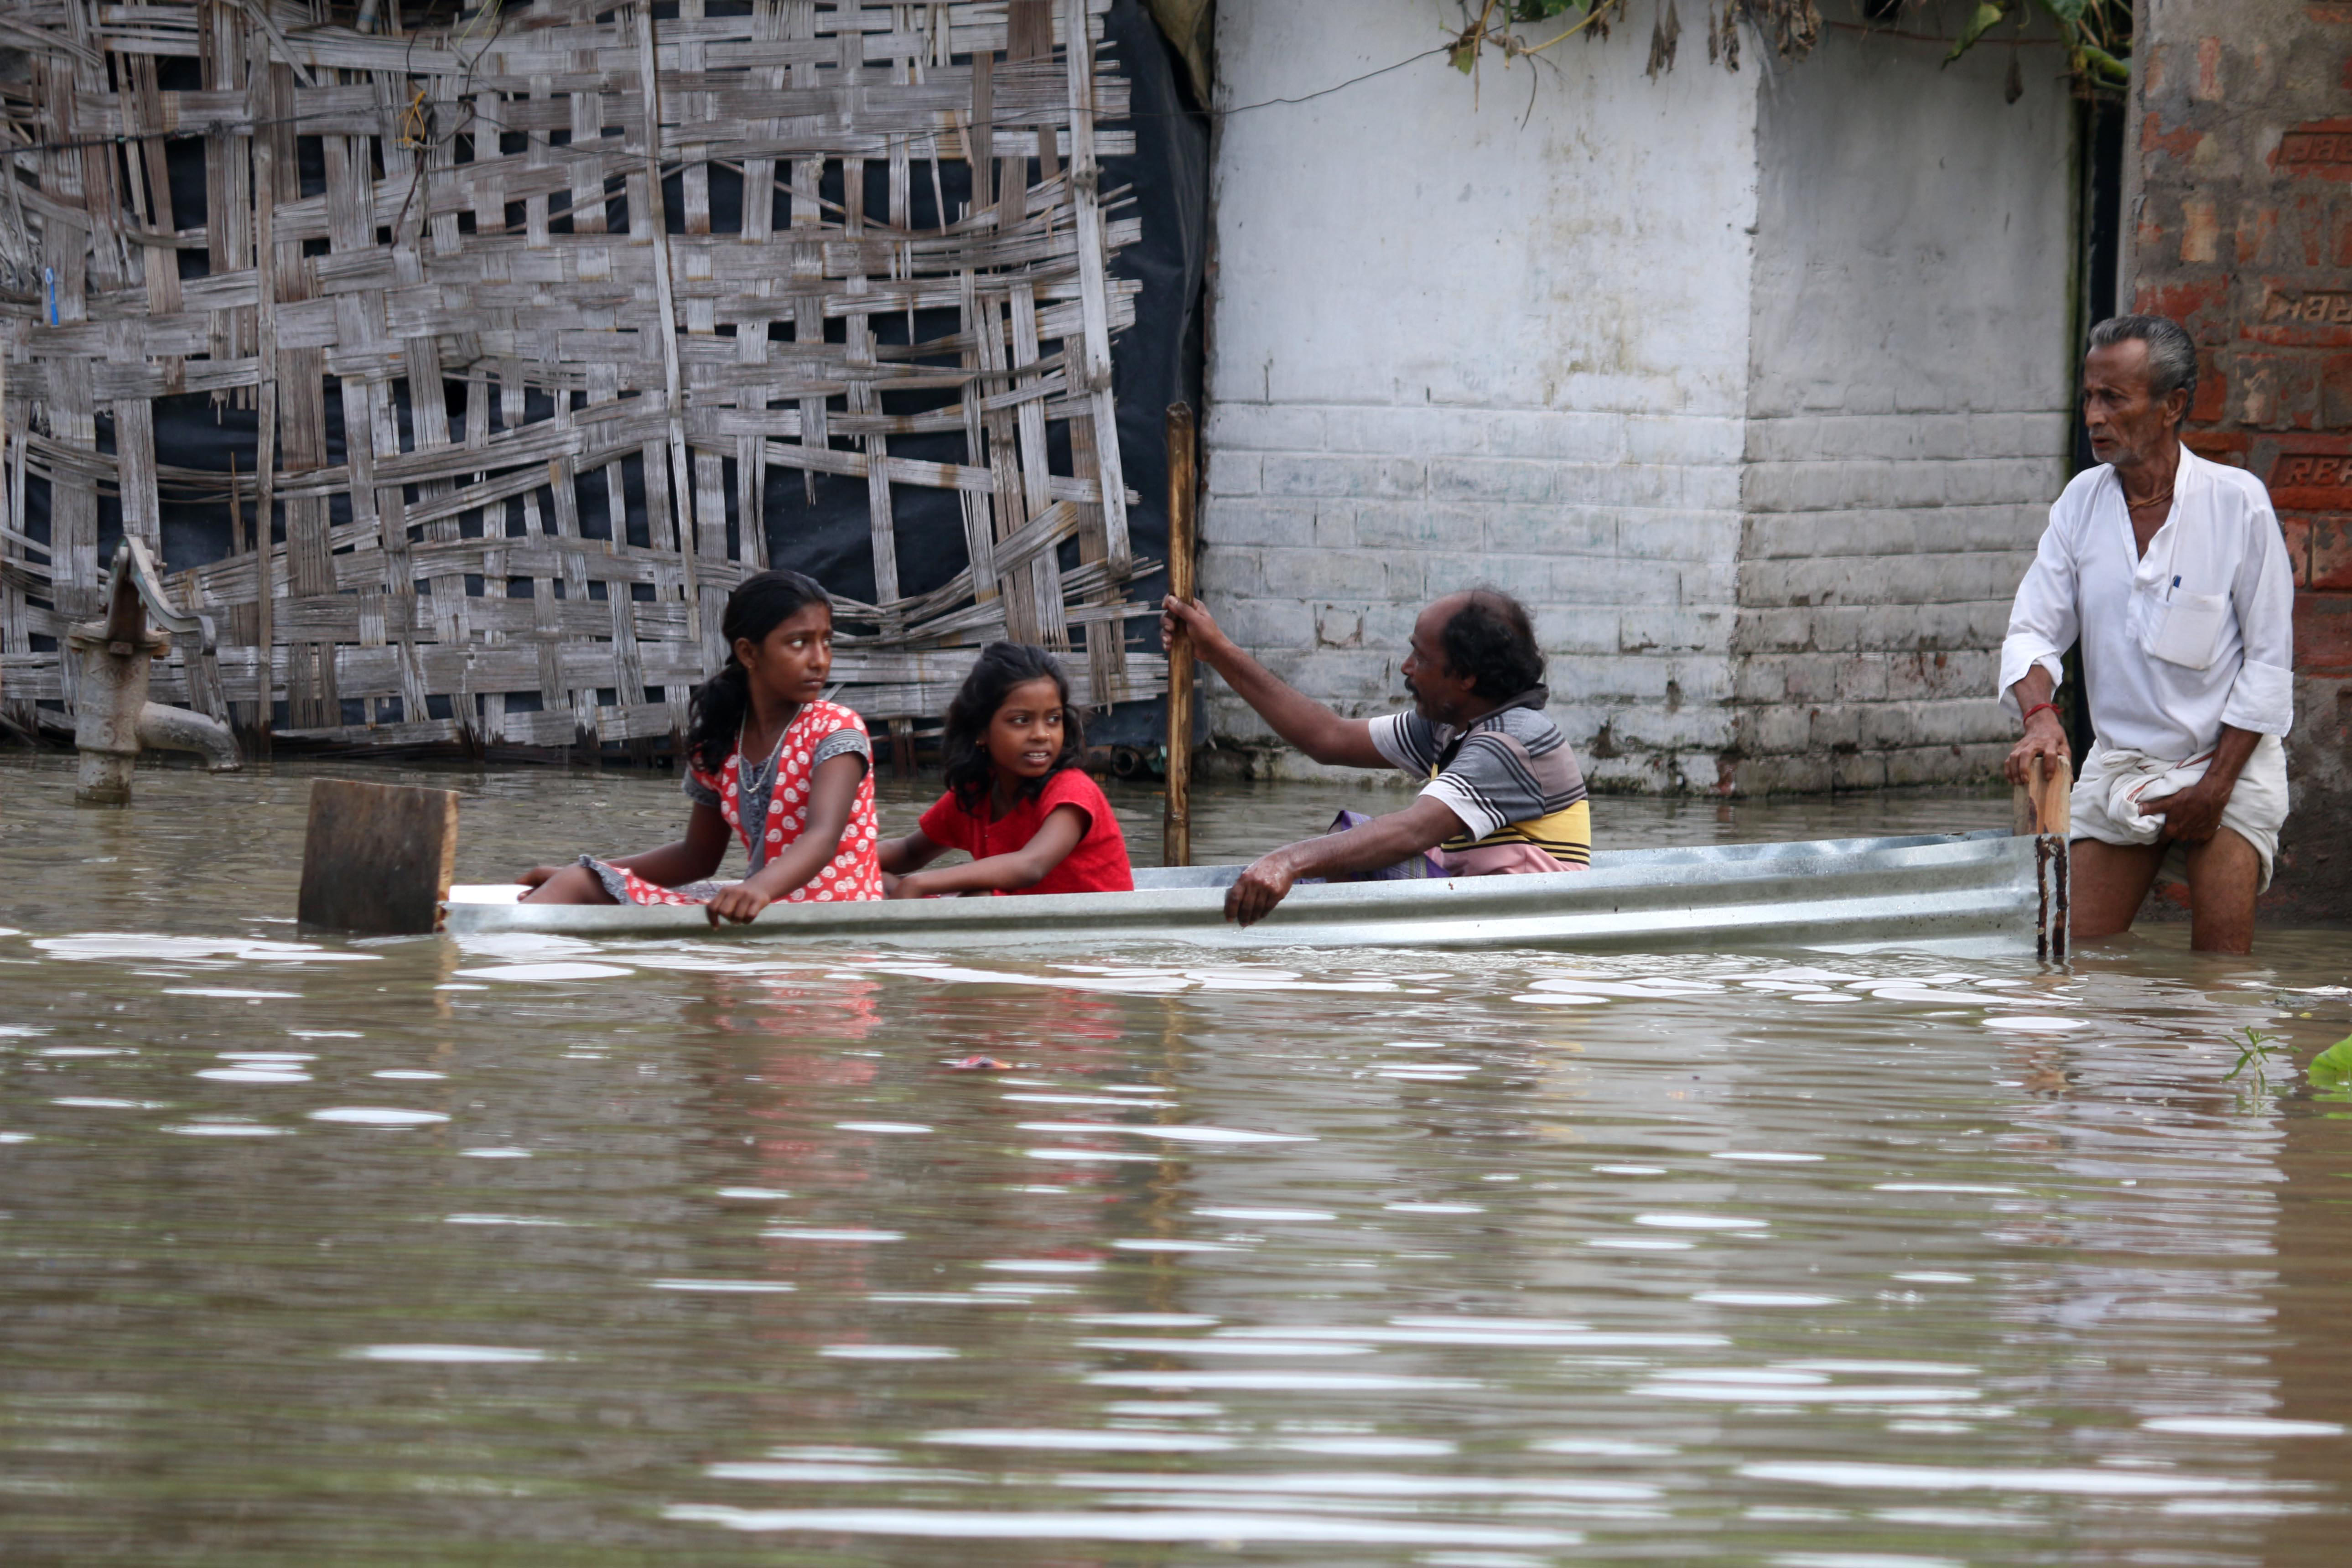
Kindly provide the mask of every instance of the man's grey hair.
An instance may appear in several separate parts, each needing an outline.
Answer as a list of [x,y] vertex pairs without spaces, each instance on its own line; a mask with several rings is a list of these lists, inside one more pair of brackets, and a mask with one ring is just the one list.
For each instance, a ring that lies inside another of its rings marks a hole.
[[2186,330],[2169,318],[2153,315],[2122,315],[2098,322],[2090,332],[2090,348],[2109,348],[2127,341],[2142,341],[2147,346],[2150,397],[2161,400],[2174,391],[2185,389],[2193,404],[2198,377],[2198,362],[2195,343]]

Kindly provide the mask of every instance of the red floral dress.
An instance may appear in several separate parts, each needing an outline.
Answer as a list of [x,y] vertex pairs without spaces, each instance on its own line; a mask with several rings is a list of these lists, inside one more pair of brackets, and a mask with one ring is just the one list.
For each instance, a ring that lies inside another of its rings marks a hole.
[[[877,853],[879,836],[874,799],[870,742],[860,715],[846,707],[821,700],[803,705],[764,764],[746,767],[740,743],[715,774],[692,763],[682,786],[691,801],[718,808],[745,845],[751,875],[796,841],[806,821],[814,772],[819,764],[841,754],[856,754],[867,760],[837,852],[810,880],[776,901],[795,903],[881,900],[883,891]],[[642,905],[697,905],[709,903],[726,884],[706,880],[672,889],[656,886],[627,869],[583,855],[615,901]]]

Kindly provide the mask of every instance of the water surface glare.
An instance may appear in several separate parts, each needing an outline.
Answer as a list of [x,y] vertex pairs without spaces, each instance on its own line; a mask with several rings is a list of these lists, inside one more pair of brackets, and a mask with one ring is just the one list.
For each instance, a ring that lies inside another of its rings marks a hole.
[[[2312,1091],[2298,1065],[2352,1028],[2352,940],[2268,931],[2253,961],[2195,960],[2168,926],[2053,969],[1890,953],[1581,954],[1074,950],[1014,957],[715,942],[312,939],[289,921],[310,766],[282,763],[232,779],[142,768],[134,812],[75,812],[68,760],[0,760],[0,1562],[295,1565],[370,1561],[514,1565],[1402,1563],[1453,1568],[1637,1560],[1781,1568],[2150,1564],[2335,1568],[2351,1476],[2352,1097]],[[461,879],[668,837],[679,814],[666,773],[378,770],[464,793]],[[2006,801],[1950,794],[1855,805],[1596,803],[1603,840],[1622,845],[1944,829],[2004,821]],[[1202,858],[1224,858],[1328,822],[1328,791],[1261,786],[1195,803]],[[1157,796],[1112,787],[1139,862],[1157,847]],[[932,788],[885,779],[885,830],[909,826]]]

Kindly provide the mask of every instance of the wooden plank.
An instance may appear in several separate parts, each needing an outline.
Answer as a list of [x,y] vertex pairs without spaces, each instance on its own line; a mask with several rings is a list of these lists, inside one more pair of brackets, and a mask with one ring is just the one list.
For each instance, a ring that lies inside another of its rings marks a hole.
[[298,919],[302,925],[362,934],[426,934],[440,928],[440,907],[454,877],[460,799],[456,792],[335,779],[319,779],[312,783],[298,901]]

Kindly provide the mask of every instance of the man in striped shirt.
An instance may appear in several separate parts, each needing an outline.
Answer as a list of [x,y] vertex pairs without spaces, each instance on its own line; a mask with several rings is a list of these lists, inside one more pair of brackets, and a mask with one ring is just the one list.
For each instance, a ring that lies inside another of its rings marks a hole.
[[1386,868],[1433,850],[1448,876],[1584,869],[1590,862],[1590,808],[1580,772],[1560,729],[1542,714],[1544,663],[1524,606],[1498,590],[1482,588],[1444,596],[1420,613],[1402,670],[1414,710],[1371,720],[1347,720],[1284,683],[1228,638],[1201,602],[1163,601],[1163,643],[1181,626],[1206,663],[1284,739],[1320,763],[1372,768],[1395,767],[1424,784],[1413,805],[1350,830],[1286,845],[1253,861],[1228,891],[1225,916],[1245,926],[1269,912],[1299,879],[1337,878]]

